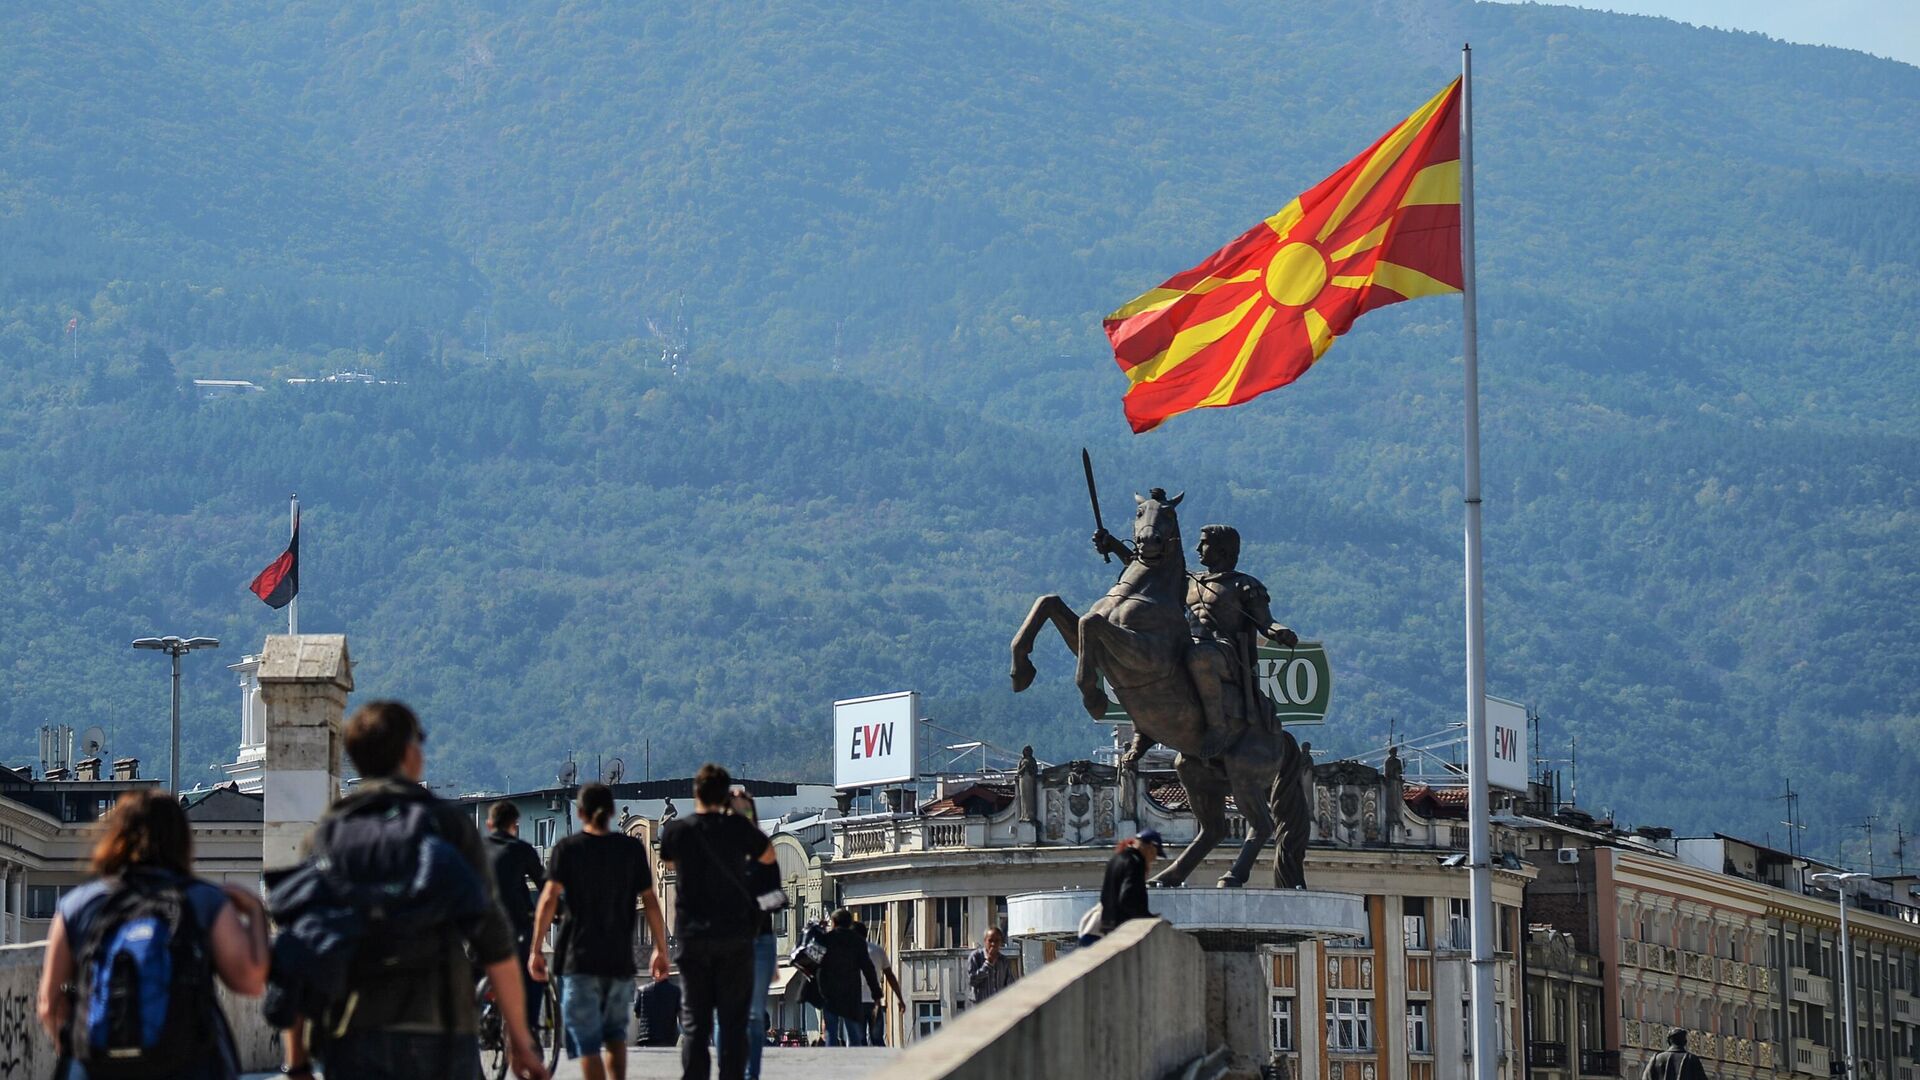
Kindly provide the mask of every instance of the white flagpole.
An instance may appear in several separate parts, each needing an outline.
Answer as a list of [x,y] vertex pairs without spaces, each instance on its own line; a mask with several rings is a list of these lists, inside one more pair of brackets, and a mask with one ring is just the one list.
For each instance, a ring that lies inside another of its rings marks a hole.
[[1471,46],[1463,46],[1460,112],[1460,153],[1464,392],[1464,445],[1466,676],[1469,776],[1469,840],[1472,983],[1470,1000],[1475,1078],[1496,1080],[1501,1053],[1498,1038],[1494,947],[1496,912],[1492,897],[1488,740],[1486,726],[1481,522],[1481,496],[1476,284],[1475,280],[1471,103]]
[[[288,603],[288,635],[296,635],[298,631],[298,598],[297,590],[294,596]],[[297,493],[290,494],[290,537],[297,535],[298,521],[298,504]]]

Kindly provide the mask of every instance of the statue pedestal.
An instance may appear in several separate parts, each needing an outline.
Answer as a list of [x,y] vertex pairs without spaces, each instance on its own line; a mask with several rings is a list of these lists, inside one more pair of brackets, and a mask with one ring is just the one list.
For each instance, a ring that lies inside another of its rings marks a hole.
[[[1255,1073],[1268,1059],[1270,1008],[1264,946],[1295,944],[1305,940],[1352,937],[1367,933],[1368,922],[1364,898],[1355,894],[1262,888],[1224,889],[1180,887],[1149,890],[1152,909],[1173,926],[1192,935],[1204,949],[1207,968],[1209,1045],[1228,1047],[1232,1067]],[[1013,939],[1033,938],[1063,944],[1077,941],[1079,921],[1099,900],[1098,889],[1065,889],[1008,896],[1007,928]]]

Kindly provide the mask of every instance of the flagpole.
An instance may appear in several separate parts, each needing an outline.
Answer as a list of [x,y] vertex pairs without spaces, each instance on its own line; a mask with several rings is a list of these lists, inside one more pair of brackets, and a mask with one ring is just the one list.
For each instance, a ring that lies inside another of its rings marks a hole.
[[[288,635],[296,635],[298,631],[298,597],[296,588],[295,594],[290,600],[288,606]],[[298,502],[297,493],[292,493],[290,497],[290,536],[297,536],[298,522]]]
[[1477,303],[1474,257],[1471,48],[1462,46],[1460,154],[1464,391],[1464,572],[1466,620],[1466,678],[1469,778],[1469,834],[1471,959],[1472,977],[1470,1003],[1473,1035],[1474,1076],[1479,1080],[1496,1080],[1502,1050],[1497,1044],[1496,972],[1494,954],[1496,910],[1493,903],[1490,834],[1489,751],[1486,728],[1481,519],[1481,488],[1477,335]]

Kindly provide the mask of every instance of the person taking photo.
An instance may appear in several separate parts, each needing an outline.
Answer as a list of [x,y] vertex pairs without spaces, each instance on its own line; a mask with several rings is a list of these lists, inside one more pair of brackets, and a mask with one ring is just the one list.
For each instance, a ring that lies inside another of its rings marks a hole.
[[747,1057],[747,1016],[755,973],[753,950],[761,909],[747,876],[747,863],[774,864],[776,859],[769,838],[749,821],[729,812],[731,777],[723,767],[707,762],[696,774],[693,794],[696,813],[667,822],[660,834],[661,864],[676,873],[675,937],[682,990],[680,1051],[683,1080],[708,1080],[713,1061],[709,1046],[719,1021],[719,1080],[744,1080]]

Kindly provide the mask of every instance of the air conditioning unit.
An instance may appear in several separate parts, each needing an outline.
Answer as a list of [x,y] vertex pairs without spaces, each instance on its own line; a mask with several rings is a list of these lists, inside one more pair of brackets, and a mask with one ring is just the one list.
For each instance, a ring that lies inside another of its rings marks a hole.
[[1556,854],[1557,862],[1561,864],[1577,864],[1580,859],[1579,849],[1563,847],[1558,849]]

